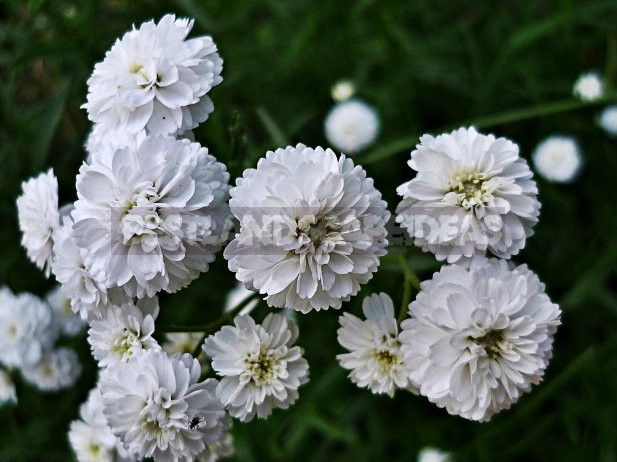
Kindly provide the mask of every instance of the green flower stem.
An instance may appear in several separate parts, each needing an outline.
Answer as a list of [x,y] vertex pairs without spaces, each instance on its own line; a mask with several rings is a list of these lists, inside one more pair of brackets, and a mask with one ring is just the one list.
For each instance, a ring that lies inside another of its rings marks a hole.
[[420,289],[420,281],[409,265],[405,255],[399,255],[398,260],[404,275],[403,292],[402,302],[398,318],[399,325],[405,318],[407,314],[408,306],[411,300],[412,288],[418,292]]

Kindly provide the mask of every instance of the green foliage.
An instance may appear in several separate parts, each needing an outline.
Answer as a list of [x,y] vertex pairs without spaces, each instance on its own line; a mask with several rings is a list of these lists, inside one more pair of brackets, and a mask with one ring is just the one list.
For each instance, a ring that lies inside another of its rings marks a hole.
[[[61,204],[75,200],[75,175],[84,157],[83,143],[91,124],[80,106],[86,99],[86,79],[116,38],[133,25],[171,11],[196,18],[193,35],[212,34],[225,61],[223,83],[211,92],[216,110],[195,136],[228,166],[234,179],[268,150],[289,142],[324,146],[323,119],[332,104],[328,90],[338,78],[354,79],[361,97],[375,106],[382,117],[382,133],[373,148],[355,159],[367,169],[393,210],[397,200],[394,188],[412,175],[405,162],[419,135],[473,123],[484,130],[516,140],[527,159],[538,141],[554,133],[577,136],[586,164],[575,184],[558,186],[538,179],[542,211],[536,232],[516,262],[527,262],[546,284],[549,295],[563,306],[563,323],[556,336],[554,356],[543,383],[489,423],[477,424],[447,414],[422,398],[399,392],[394,399],[373,395],[352,385],[333,357],[342,350],[336,342],[338,312],[321,312],[300,316],[301,340],[311,367],[311,381],[300,389],[300,400],[287,411],[278,410],[267,420],[233,426],[238,460],[414,461],[420,448],[429,445],[453,452],[460,460],[617,460],[617,338],[614,333],[617,317],[617,216],[614,203],[617,180],[616,143],[594,124],[602,104],[584,104],[571,99],[571,85],[582,71],[595,68],[614,86],[617,75],[617,6],[613,0],[498,2],[478,2],[375,0],[343,1],[313,0],[208,1],[102,0],[4,0],[0,5],[0,217],[0,284],[42,295],[53,285],[26,259],[17,225],[15,201],[22,181],[52,166],[59,179]],[[60,393],[42,394],[18,379],[19,405],[0,408],[0,460],[69,460],[73,457],[65,434],[96,379],[96,367],[83,336],[70,341],[79,352],[85,370],[76,387]],[[228,290],[235,284],[220,254],[208,273],[175,296],[162,296],[160,325],[209,323],[218,318]],[[423,280],[439,267],[433,257],[412,248],[394,248],[373,280],[343,309],[358,312],[362,296],[377,291],[389,292],[398,307],[405,296],[414,296],[410,276],[399,266],[399,254]],[[258,316],[268,311],[262,302]]]

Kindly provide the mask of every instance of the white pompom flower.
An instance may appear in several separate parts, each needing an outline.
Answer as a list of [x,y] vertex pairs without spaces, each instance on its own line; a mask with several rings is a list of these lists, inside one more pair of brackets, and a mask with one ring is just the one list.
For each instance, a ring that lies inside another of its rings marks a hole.
[[154,296],[158,291],[174,292],[186,286],[202,272],[207,270],[216,253],[227,239],[231,223],[227,204],[229,175],[224,166],[197,143],[167,137],[153,136],[145,139],[136,149],[128,148],[95,158],[91,165],[83,164],[77,177],[78,199],[75,204],[73,234],[76,244],[88,254],[86,266],[95,279],[107,288],[121,287],[130,297]]
[[373,143],[378,134],[380,126],[379,118],[375,109],[363,101],[356,99],[341,102],[333,107],[328,114],[324,123],[325,133],[329,143],[337,149],[345,153],[352,155],[359,152],[372,143]]
[[362,320],[355,316],[345,312],[339,319],[341,326],[338,330],[338,343],[351,352],[337,355],[339,361],[342,367],[350,370],[349,379],[360,387],[366,387],[374,393],[384,393],[392,397],[397,389],[406,389],[417,394],[417,389],[412,385],[408,378],[410,372],[401,352],[401,344],[398,338],[398,327],[394,312],[392,301],[389,296],[383,293],[364,298],[362,306],[366,320]]
[[34,295],[27,293],[22,293],[16,296],[6,287],[1,287],[0,292],[0,361],[8,366],[23,367],[38,363],[44,355],[46,351],[50,349],[57,337],[57,330],[53,328],[51,309],[46,303]]
[[68,435],[71,446],[79,462],[129,462],[137,459],[127,453],[124,449],[119,438],[112,434],[103,413],[103,403],[99,385],[89,392],[87,401],[80,406],[80,420],[76,420],[71,423]]
[[219,441],[223,436],[229,422],[223,407],[215,393],[217,381],[212,378],[198,383],[201,371],[198,361],[188,354],[168,356],[164,351],[150,351],[133,356],[127,363],[119,363],[105,369],[101,376],[101,391],[106,419],[114,435],[120,437],[126,450],[139,458],[152,457],[155,462],[166,462],[191,461],[205,450],[207,445]]
[[331,149],[311,148],[300,145],[268,152],[258,163],[257,169],[247,169],[231,191],[230,208],[240,223],[240,231],[225,250],[224,255],[229,261],[229,268],[246,287],[265,295],[268,306],[292,308],[305,313],[313,309],[340,308],[343,301],[347,301],[359,291],[361,285],[371,279],[379,264],[379,257],[385,255],[387,243],[385,225],[390,215],[383,200],[364,170],[343,155],[339,159]]
[[151,299],[145,298],[138,300],[137,304],[129,303],[121,306],[109,305],[102,319],[91,321],[88,336],[94,358],[99,362],[99,367],[106,367],[121,362],[126,362],[132,357],[145,350],[161,350],[158,342],[152,337],[155,329],[155,321],[159,311],[158,299],[155,297]]
[[46,173],[42,173],[38,176],[22,183],[22,195],[18,197],[17,202],[19,226],[23,234],[21,242],[27,252],[29,259],[45,272],[46,277],[49,277],[51,270],[53,239],[53,234],[59,226],[58,195],[58,182],[51,168]]
[[340,102],[346,101],[354,95],[356,89],[353,81],[349,80],[341,80],[336,82],[331,89],[331,96],[335,101]]
[[550,181],[558,183],[566,183],[571,181],[577,176],[582,164],[582,159],[577,142],[574,138],[565,136],[552,136],[539,143],[532,155],[532,158],[535,169],[541,176]]
[[609,134],[613,136],[617,136],[617,105],[610,105],[605,108],[602,112],[600,116],[599,122],[601,127]]
[[260,326],[248,315],[239,315],[234,318],[234,326],[225,326],[217,333],[208,337],[203,346],[204,352],[212,358],[212,367],[222,378],[216,389],[217,395],[232,416],[244,422],[252,420],[256,415],[260,418],[267,418],[274,408],[287,408],[298,399],[298,387],[308,381],[308,362],[302,357],[303,351],[299,346],[293,346],[298,336],[298,328],[294,322],[282,315],[269,313]]
[[524,247],[526,239],[534,233],[532,229],[538,220],[540,204],[536,197],[538,190],[526,161],[520,157],[518,146],[509,140],[479,133],[471,126],[437,136],[423,135],[411,156],[409,166],[417,172],[415,178],[399,186],[396,192],[403,197],[396,210],[396,220],[414,239],[414,243],[425,251],[430,251],[440,260],[446,260],[450,263],[489,251],[502,258],[509,258],[517,253]]
[[147,134],[174,135],[192,129],[205,120],[213,110],[213,105],[207,93],[222,81],[221,73],[223,62],[211,37],[205,36],[185,40],[193,26],[194,20],[178,19],[173,15],[167,14],[156,24],[151,20],[128,32],[107,52],[104,60],[96,64],[92,75],[89,79],[87,101],[82,107],[88,111],[88,117],[112,137],[123,130],[133,135],[145,130]]
[[0,407],[7,403],[17,403],[17,396],[15,387],[14,383],[8,373],[2,369],[0,369]]
[[68,336],[74,336],[79,334],[86,326],[86,322],[78,315],[73,312],[70,298],[66,297],[62,291],[61,285],[58,285],[48,293],[45,298],[46,301],[52,309],[52,314],[53,322],[61,334]]
[[410,378],[419,388],[422,395],[449,412],[471,420],[488,421],[495,413],[508,408],[535,384],[540,382],[552,354],[553,336],[560,322],[560,308],[551,302],[537,276],[524,265],[511,269],[506,261],[479,257],[472,261],[469,268],[456,265],[443,266],[432,280],[423,282],[417,299],[408,306],[411,318],[403,321],[400,338],[405,359],[411,370]]
[[21,370],[23,377],[40,389],[46,391],[55,391],[72,386],[80,375],[82,370],[78,357],[75,351],[69,348],[61,347],[61,348],[46,351],[37,363],[24,365]]
[[580,75],[573,87],[573,95],[584,101],[593,101],[599,99],[603,96],[603,84],[601,79],[596,72],[588,72]]
[[429,447],[423,447],[418,453],[417,462],[451,462],[451,458],[450,454],[441,450],[435,448]]

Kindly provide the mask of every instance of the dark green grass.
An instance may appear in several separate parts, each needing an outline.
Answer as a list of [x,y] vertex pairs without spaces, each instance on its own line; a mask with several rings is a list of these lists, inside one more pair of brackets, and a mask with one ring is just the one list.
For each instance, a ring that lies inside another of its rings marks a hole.
[[[382,133],[374,147],[356,158],[367,169],[393,210],[397,202],[395,187],[412,175],[405,162],[419,134],[470,124],[516,141],[527,160],[536,144],[551,133],[578,137],[586,165],[573,185],[554,185],[538,179],[543,210],[535,234],[515,261],[528,264],[546,284],[549,295],[563,307],[563,324],[556,335],[554,355],[543,383],[489,423],[477,424],[447,414],[422,398],[399,392],[393,400],[353,387],[333,357],[342,350],[336,342],[337,312],[312,313],[300,317],[301,340],[311,367],[311,381],[301,389],[299,401],[288,411],[275,411],[270,419],[233,426],[238,460],[412,461],[420,448],[429,444],[454,453],[460,460],[617,461],[617,217],[617,144],[594,124],[602,104],[579,104],[571,98],[571,85],[582,71],[596,68],[615,87],[617,64],[617,6],[614,1],[578,1],[476,2],[375,0],[345,1],[270,0],[252,1],[36,1],[2,0],[0,10],[0,284],[42,295],[53,285],[28,260],[19,242],[15,205],[22,181],[52,166],[59,180],[61,204],[75,199],[74,177],[84,157],[82,146],[90,125],[80,105],[85,101],[87,76],[116,38],[133,24],[169,12],[196,17],[194,34],[212,34],[225,61],[223,83],[211,92],[216,112],[197,131],[197,138],[226,164],[235,178],[268,150],[291,142],[324,146],[323,119],[331,104],[329,88],[339,77],[356,81],[359,96],[374,105],[382,117]],[[0,409],[0,461],[72,459],[65,433],[96,378],[96,367],[83,336],[72,341],[84,364],[84,373],[74,389],[44,395],[19,380],[19,405]],[[177,296],[163,296],[160,325],[202,323],[216,319],[234,279],[220,255],[210,271]],[[403,274],[395,259],[388,257],[374,279],[343,309],[358,312],[362,295],[386,290],[399,307],[403,294]],[[423,280],[439,267],[431,256],[408,248],[409,262]]]

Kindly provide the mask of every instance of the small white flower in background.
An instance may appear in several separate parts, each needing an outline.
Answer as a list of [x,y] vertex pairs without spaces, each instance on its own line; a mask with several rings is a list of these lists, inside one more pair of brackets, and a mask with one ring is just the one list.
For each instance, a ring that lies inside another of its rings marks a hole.
[[86,266],[93,277],[107,288],[120,287],[131,297],[153,296],[160,290],[174,292],[186,286],[202,272],[207,270],[216,253],[227,239],[231,225],[229,209],[227,205],[229,175],[224,166],[197,143],[167,137],[153,136],[145,139],[137,149],[129,148],[95,158],[91,165],[82,165],[77,180],[78,199],[73,212],[73,237],[77,245],[87,253],[89,259]]
[[[256,294],[256,292],[249,290],[242,283],[238,283],[235,288],[230,291],[226,299],[223,311],[224,313],[228,313],[242,304],[250,297]],[[238,314],[249,314],[257,305],[259,300],[255,298],[245,305]]]
[[601,79],[596,72],[589,72],[584,74],[583,74],[578,78],[573,87],[573,95],[584,101],[593,101],[603,97],[603,84]]
[[78,315],[73,312],[70,299],[65,296],[62,291],[60,285],[58,285],[48,293],[45,299],[52,309],[52,321],[57,327],[60,333],[67,336],[74,336],[80,333],[86,326],[86,322]]
[[76,245],[72,233],[73,220],[69,217],[64,217],[62,226],[55,232],[54,253],[54,259],[52,265],[52,270],[57,280],[61,285],[61,291],[70,301],[72,311],[79,314],[83,320],[100,319],[105,312],[111,298],[114,304],[124,304],[130,300],[123,290],[117,287],[108,289],[100,282],[95,279],[87,267],[86,258],[88,253],[87,249],[81,249]]
[[340,80],[332,87],[331,91],[331,95],[334,100],[338,102],[342,102],[349,99],[354,95],[355,91],[355,86],[352,80]]
[[605,108],[601,114],[599,121],[602,128],[610,135],[617,136],[617,105],[610,105]]
[[157,350],[161,348],[156,340],[152,336],[155,329],[155,321],[159,311],[158,297],[150,299],[146,298],[139,300],[137,304],[129,303],[122,306],[109,305],[102,319],[91,321],[88,333],[88,341],[91,345],[93,356],[99,363],[99,367],[106,367],[121,362],[126,362],[132,357],[144,350]]
[[80,406],[80,420],[71,421],[68,437],[72,448],[76,455],[79,462],[127,462],[136,460],[136,457],[132,457],[124,449],[119,438],[113,435],[106,421],[103,411],[103,404],[99,386],[90,391],[87,401]]
[[231,434],[228,430],[219,441],[212,443],[206,444],[206,449],[194,460],[197,462],[215,462],[222,458],[226,458],[232,456],[234,453],[233,439]]
[[417,389],[412,385],[408,378],[410,372],[404,360],[398,335],[398,327],[394,312],[392,301],[388,295],[381,293],[364,298],[362,306],[366,320],[362,320],[353,315],[346,313],[339,317],[338,342],[351,352],[337,355],[341,366],[352,371],[348,377],[360,387],[366,387],[374,393],[385,393],[392,397],[396,389],[406,389],[417,394]]
[[167,14],[156,24],[152,21],[145,22],[138,28],[128,32],[112,46],[102,62],[96,64],[92,75],[89,79],[87,101],[82,107],[88,111],[89,119],[99,125],[102,130],[115,136],[120,130],[135,134],[143,130],[150,134],[172,135],[192,129],[205,120],[214,108],[211,100],[206,94],[222,81],[221,73],[223,62],[211,37],[205,36],[185,40],[193,26],[193,20],[178,19],[173,15]]
[[212,358],[212,367],[222,378],[216,389],[217,396],[227,408],[231,416],[235,417],[244,422],[249,421],[256,415],[260,418],[268,417],[274,408],[287,408],[298,399],[298,387],[308,381],[308,362],[302,357],[303,349],[294,345],[299,333],[296,324],[282,315],[269,313],[260,326],[248,315],[235,316],[234,321],[235,326],[224,326],[220,331],[206,339],[203,348],[206,354]]
[[[192,355],[198,347],[198,345],[202,338],[203,334],[198,332],[193,333],[188,332],[165,333],[165,340],[161,343],[161,347],[170,355],[176,353],[185,354],[187,353]],[[209,370],[209,363],[206,359],[205,355],[200,348],[199,354],[196,356],[199,361],[203,373]]]
[[468,259],[478,254],[484,255],[487,250],[502,258],[509,258],[517,253],[524,247],[526,239],[534,233],[532,229],[538,220],[540,204],[536,197],[538,190],[526,161],[519,156],[519,147],[509,140],[479,133],[472,126],[437,136],[424,135],[420,138],[421,142],[411,154],[409,166],[418,173],[414,179],[399,186],[396,192],[403,197],[396,210],[396,220],[414,239],[414,243],[425,251],[430,251],[440,260],[455,262],[464,257]]
[[435,448],[429,447],[425,447],[420,450],[418,454],[417,462],[451,462],[450,454]]
[[328,114],[325,120],[324,125],[327,140],[335,148],[347,154],[352,155],[362,150],[374,141],[379,131],[379,119],[375,110],[368,104],[360,100],[355,99],[342,102],[334,106]]
[[69,387],[73,385],[81,373],[82,368],[76,353],[73,349],[61,347],[54,350],[49,350],[44,353],[39,362],[33,365],[23,365],[21,371],[25,379],[44,391],[53,391]]
[[8,373],[1,369],[0,370],[0,407],[9,402],[17,403],[17,398],[15,386],[11,378]]
[[487,422],[495,413],[508,408],[535,384],[540,382],[552,354],[553,336],[560,322],[560,308],[551,302],[537,276],[524,265],[510,269],[507,261],[480,257],[473,260],[469,268],[456,265],[443,266],[432,280],[423,282],[421,290],[409,308],[411,318],[403,321],[400,338],[405,359],[411,371],[410,379],[419,386],[421,394],[440,407],[445,407],[450,414],[457,414],[467,419]]
[[559,183],[565,183],[573,180],[579,171],[582,164],[582,158],[576,141],[573,137],[557,136],[551,136],[539,144],[532,155],[533,163],[536,171],[547,180]]
[[43,301],[32,294],[22,293],[16,296],[6,287],[1,287],[0,292],[0,361],[8,366],[21,367],[38,363],[46,351],[50,349],[56,339],[57,330],[53,329],[51,308]]
[[230,209],[240,222],[240,231],[224,251],[225,258],[229,260],[229,268],[246,287],[265,295],[268,306],[292,308],[305,313],[313,309],[340,308],[341,304],[359,291],[361,285],[371,279],[379,264],[379,257],[385,255],[387,245],[385,224],[390,216],[385,203],[364,170],[343,155],[339,159],[331,149],[311,148],[300,145],[267,152],[265,158],[260,159],[256,169],[247,169],[231,191]]
[[192,460],[206,449],[206,445],[221,440],[229,424],[229,420],[215,392],[217,381],[212,378],[198,383],[201,371],[198,361],[188,354],[168,356],[164,351],[149,350],[131,358],[128,362],[115,364],[103,370],[101,377],[101,391],[106,419],[113,433],[121,439],[126,450],[140,458],[153,457],[155,462],[172,462]]
[[47,173],[42,173],[38,176],[22,183],[22,195],[17,198],[19,226],[23,234],[21,242],[27,252],[29,259],[45,272],[46,277],[50,276],[51,269],[53,238],[54,231],[59,227],[58,194],[58,183],[51,168]]

